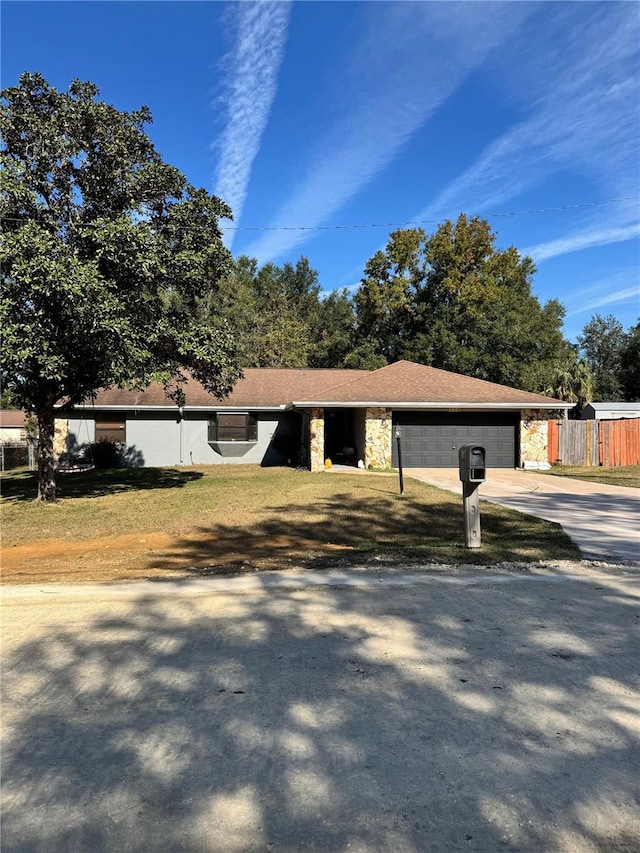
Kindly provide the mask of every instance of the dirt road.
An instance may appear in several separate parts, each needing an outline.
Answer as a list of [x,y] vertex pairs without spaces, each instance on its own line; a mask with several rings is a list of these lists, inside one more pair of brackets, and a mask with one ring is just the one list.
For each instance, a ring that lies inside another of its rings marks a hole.
[[226,579],[97,587],[6,587],[3,592],[3,851],[70,851],[401,851],[637,851],[640,847],[640,582],[618,570],[584,572],[578,563],[570,574],[552,570],[532,575],[316,575],[312,578],[283,573]]

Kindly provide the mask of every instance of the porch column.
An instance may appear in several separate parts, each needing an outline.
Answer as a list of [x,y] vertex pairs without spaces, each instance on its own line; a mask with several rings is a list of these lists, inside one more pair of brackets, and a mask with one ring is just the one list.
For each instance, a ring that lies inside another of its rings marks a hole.
[[316,408],[309,411],[309,424],[310,470],[313,472],[324,470],[324,408]]
[[544,410],[523,410],[521,414],[520,427],[520,467],[531,469],[546,469],[550,467],[548,460],[548,412]]
[[54,423],[53,454],[56,461],[57,462],[63,454],[67,453],[69,448],[69,422],[68,418],[55,418]]
[[365,466],[369,469],[386,469],[391,467],[392,461],[392,414],[391,409],[383,408],[367,408],[365,415]]

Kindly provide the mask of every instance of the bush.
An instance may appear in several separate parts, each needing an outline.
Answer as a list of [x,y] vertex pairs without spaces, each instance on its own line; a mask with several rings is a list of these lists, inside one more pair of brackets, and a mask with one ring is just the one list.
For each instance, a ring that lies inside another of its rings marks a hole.
[[106,439],[91,443],[91,456],[94,464],[97,469],[108,469],[117,468],[122,466],[122,444],[117,442]]

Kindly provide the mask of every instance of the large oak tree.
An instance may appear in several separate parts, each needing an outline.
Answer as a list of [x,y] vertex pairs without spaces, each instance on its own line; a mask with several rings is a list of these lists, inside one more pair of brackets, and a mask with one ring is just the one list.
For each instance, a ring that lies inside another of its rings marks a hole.
[[436,367],[532,391],[542,391],[549,383],[555,368],[567,358],[568,346],[562,334],[563,306],[555,299],[541,305],[531,290],[535,266],[530,258],[520,256],[515,248],[500,249],[495,246],[495,236],[486,220],[462,214],[456,222],[446,221],[430,236],[421,229],[400,229],[391,234],[385,250],[377,252],[368,262],[355,301],[361,346],[391,361],[405,358]]
[[96,85],[74,80],[67,93],[55,90],[40,74],[24,73],[16,86],[2,91],[1,206],[3,233],[1,242],[2,286],[0,316],[3,332],[1,355],[3,380],[18,405],[36,413],[39,427],[38,498],[55,500],[53,440],[55,414],[91,398],[100,387],[142,387],[154,378],[162,381],[178,403],[187,369],[218,397],[228,393],[239,376],[234,337],[225,321],[196,322],[197,305],[227,272],[232,261],[220,238],[219,219],[232,213],[222,201],[190,185],[178,170],[164,162],[144,130],[152,117],[147,107],[127,113],[99,100]]

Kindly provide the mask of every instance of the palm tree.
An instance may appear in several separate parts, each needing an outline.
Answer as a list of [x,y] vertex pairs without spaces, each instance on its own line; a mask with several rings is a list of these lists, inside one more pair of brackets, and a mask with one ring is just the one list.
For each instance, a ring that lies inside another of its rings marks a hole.
[[[583,408],[593,399],[594,383],[594,378],[587,362],[574,356],[573,360],[559,368],[554,376],[551,386],[546,389],[546,393],[560,400],[577,404],[570,414],[574,418],[579,418]],[[564,411],[564,417],[568,418],[568,410]]]

